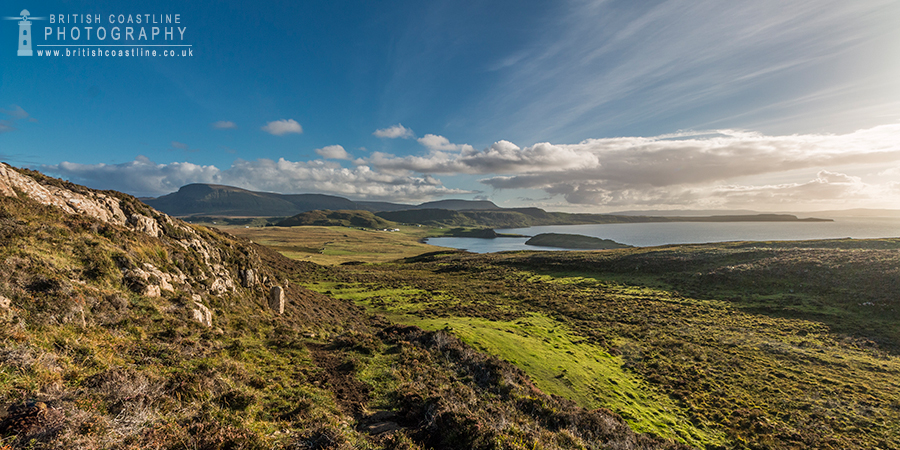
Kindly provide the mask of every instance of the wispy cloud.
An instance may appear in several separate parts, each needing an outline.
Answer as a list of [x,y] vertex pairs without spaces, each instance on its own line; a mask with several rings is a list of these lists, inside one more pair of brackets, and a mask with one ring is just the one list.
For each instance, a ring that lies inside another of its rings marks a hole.
[[[515,49],[498,60],[496,67],[504,67],[497,89],[466,113],[482,116],[485,129],[516,131],[512,134],[531,140],[559,136],[609,134],[625,127],[663,122],[691,126],[770,104],[789,102],[833,84],[850,83],[854,88],[839,101],[864,93],[868,104],[884,102],[886,98],[866,90],[867,83],[859,83],[859,76],[840,69],[849,64],[878,64],[879,47],[894,39],[895,26],[885,17],[896,17],[899,8],[895,2],[877,0],[853,2],[834,0],[784,3],[774,0],[723,4],[709,1],[675,0],[664,2],[646,2],[622,8],[614,2],[570,1],[568,14],[550,19],[541,31],[542,40],[525,49]],[[819,108],[814,108],[803,116],[791,117],[795,129],[813,129]],[[895,80],[899,72],[881,70],[881,80]],[[815,104],[820,107],[836,99],[822,99]],[[752,104],[744,100],[749,92],[754,95]],[[795,82],[800,75],[808,82]]]
[[17,105],[10,105],[8,109],[0,108],[0,114],[4,115],[8,118],[4,120],[0,120],[0,134],[17,130],[15,124],[20,121],[37,122],[35,118],[31,117],[24,109]]
[[235,129],[238,127],[237,126],[234,122],[230,121],[218,121],[211,124],[211,127],[215,129],[225,130],[226,129]]
[[269,121],[266,126],[261,127],[262,130],[273,135],[280,136],[287,134],[299,134],[303,133],[302,127],[299,123],[292,119]]
[[373,135],[380,138],[388,138],[392,139],[399,138],[410,138],[415,136],[412,130],[403,126],[403,125],[398,123],[398,124],[387,128],[381,129],[376,130]]
[[322,157],[328,159],[337,159],[348,160],[352,158],[341,145],[331,145],[318,149],[316,149],[315,152]]

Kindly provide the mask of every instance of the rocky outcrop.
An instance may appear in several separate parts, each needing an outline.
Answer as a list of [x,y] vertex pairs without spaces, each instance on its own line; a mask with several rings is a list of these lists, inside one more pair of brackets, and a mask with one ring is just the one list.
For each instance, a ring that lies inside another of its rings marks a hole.
[[[113,258],[125,285],[133,292],[146,297],[177,297],[179,292],[200,293],[204,299],[210,296],[224,297],[244,289],[265,289],[267,277],[265,272],[259,272],[259,257],[253,249],[228,239],[221,239],[213,233],[172,218],[149,207],[128,196],[108,191],[97,191],[25,170],[16,169],[0,162],[0,196],[19,197],[57,208],[68,214],[82,215],[156,239],[160,241],[140,239],[135,250],[126,251]],[[212,324],[212,313],[198,300],[196,305],[186,307],[191,316],[208,326]],[[284,307],[283,291],[281,296],[270,302],[273,309],[282,314]],[[0,296],[0,312],[9,310],[8,299]]]
[[255,272],[251,269],[243,269],[239,271],[240,283],[242,287],[247,288],[251,288],[255,285],[257,281]]
[[188,284],[188,280],[181,271],[176,268],[174,274],[167,273],[160,270],[151,264],[145,262],[141,268],[133,268],[123,270],[123,276],[125,281],[134,292],[150,297],[160,297],[163,291],[170,292],[175,292],[176,286],[182,286]]
[[56,206],[69,213],[76,213],[85,214],[107,222],[122,224],[126,223],[126,216],[118,204],[118,200],[98,192],[91,192],[87,194],[78,193],[55,186],[42,184],[30,177],[22,175],[4,163],[0,163],[0,194],[7,196],[17,196],[16,191],[20,191],[29,197],[43,204]]
[[[204,240],[195,237],[191,239],[176,241],[178,245],[196,252],[203,258],[205,264],[210,270],[210,276],[212,280],[209,284],[209,290],[210,294],[220,296],[233,291],[235,287],[235,283],[230,274],[222,262],[223,257],[217,249]],[[188,229],[192,235],[193,230]]]
[[11,300],[8,298],[2,295],[0,295],[0,313],[8,311],[11,307]]
[[161,288],[157,285],[148,285],[140,292],[142,296],[143,295],[147,297],[161,297]]
[[212,327],[212,313],[206,306],[201,303],[201,297],[195,294],[192,297],[193,308],[191,310],[192,318],[207,327]]
[[138,214],[131,214],[126,223],[137,231],[142,232],[152,237],[159,237],[161,233],[156,220],[146,216]]
[[284,289],[280,286],[275,286],[270,289],[269,300],[269,307],[279,315],[284,313],[284,307],[285,303],[284,294]]
[[86,189],[82,192],[77,192],[50,184],[43,184],[31,177],[20,174],[5,163],[0,163],[0,195],[9,196],[16,196],[18,191],[43,204],[57,207],[70,214],[83,214],[110,223],[127,226],[155,237],[160,236],[160,230],[154,218],[138,214],[126,215],[121,204],[121,200],[103,193]]

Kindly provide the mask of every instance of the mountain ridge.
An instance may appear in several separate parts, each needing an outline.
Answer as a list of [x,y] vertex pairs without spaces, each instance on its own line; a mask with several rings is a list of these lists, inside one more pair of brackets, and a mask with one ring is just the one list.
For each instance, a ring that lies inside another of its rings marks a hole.
[[[810,221],[828,220],[811,218],[799,219],[791,214],[759,213],[748,210],[676,210],[686,215],[672,216],[666,211],[645,211],[649,213],[657,212],[662,215],[640,215],[641,211],[625,211],[615,214],[570,213],[550,212],[534,207],[501,208],[491,201],[478,200],[447,199],[412,205],[387,202],[360,201],[356,202],[343,197],[323,194],[282,194],[252,191],[232,186],[196,183],[183,186],[176,192],[153,199],[141,199],[148,205],[177,217],[212,216],[239,217],[293,217],[311,211],[366,211],[374,213],[379,217],[394,222],[440,226],[514,228],[544,225],[686,221]],[[299,218],[294,223],[305,223],[307,218]]]
[[168,214],[179,217],[219,215],[237,217],[284,217],[315,210],[360,210],[373,212],[437,208],[449,210],[493,210],[502,209],[490,201],[453,199],[441,200],[414,205],[387,202],[367,201],[355,201],[342,197],[324,194],[283,194],[254,191],[232,186],[200,183],[184,185],[178,191],[155,198],[141,198],[144,203]]

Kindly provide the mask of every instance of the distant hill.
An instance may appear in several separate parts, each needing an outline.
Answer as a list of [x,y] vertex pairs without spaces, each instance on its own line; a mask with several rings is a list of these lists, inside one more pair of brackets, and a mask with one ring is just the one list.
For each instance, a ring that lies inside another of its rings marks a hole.
[[479,227],[498,228],[522,228],[534,226],[625,223],[672,222],[790,222],[801,221],[805,222],[830,221],[832,219],[817,219],[813,218],[799,219],[795,215],[775,214],[669,217],[657,216],[638,216],[599,214],[577,214],[558,212],[548,212],[538,208],[510,208],[512,209],[454,211],[443,209],[420,209],[378,212],[377,216],[394,222],[435,226],[475,228]]
[[677,209],[671,210],[632,210],[612,212],[608,214],[616,215],[639,216],[651,216],[666,217],[677,216],[684,217],[693,216],[740,215],[756,215],[761,213],[757,211],[740,209],[738,210],[717,210],[713,209],[699,210]]
[[343,197],[320,194],[283,194],[253,191],[230,186],[210,184],[190,184],[182,187],[176,192],[156,198],[140,198],[144,203],[168,214],[179,217],[202,216],[261,217],[281,217],[292,216],[303,212],[319,210],[357,210],[374,212],[416,209],[472,210],[497,210],[502,209],[490,201],[451,200],[442,200],[415,205],[386,202],[364,201],[356,202]]
[[387,211],[393,211],[411,209],[417,207],[414,205],[393,203],[387,202],[363,201],[356,201],[358,208],[356,209],[374,212]]
[[144,203],[169,214],[177,216],[214,215],[249,217],[256,216],[287,216],[310,210],[323,209],[358,209],[354,202],[341,197],[319,194],[307,194],[287,195],[271,193],[256,192],[230,186],[206,184],[191,184],[182,187],[177,192],[154,199],[143,199]]
[[[450,199],[412,205],[387,202],[353,201],[342,197],[320,194],[284,194],[257,192],[230,186],[207,184],[192,184],[181,187],[177,192],[153,199],[143,199],[144,203],[168,214],[181,217],[289,217],[311,211],[366,211],[375,214],[368,218],[354,217],[361,225],[349,225],[383,229],[389,226],[378,224],[376,220],[436,226],[476,228],[517,228],[546,225],[691,221],[706,222],[757,221],[816,221],[822,219],[800,219],[790,214],[760,214],[745,210],[727,210],[627,211],[617,214],[600,214],[549,212],[536,207],[514,208],[502,208],[490,201]],[[285,222],[293,225],[310,224],[341,224],[350,219],[318,214],[289,219]],[[671,213],[682,213],[677,216],[667,215]]]
[[153,199],[143,199],[142,201],[150,206],[169,214],[177,216],[186,216],[202,214],[214,214],[244,216],[259,215],[288,215],[298,212],[296,206],[287,200],[274,195],[250,191],[228,186],[204,184],[190,184],[180,188],[177,192]]
[[590,250],[611,249],[630,248],[632,246],[616,242],[612,240],[575,234],[549,233],[543,233],[535,236],[526,241],[525,244],[535,246]]
[[415,209],[439,209],[459,211],[466,210],[498,210],[502,209],[492,202],[483,200],[464,200],[448,199],[423,203],[417,206]]
[[716,210],[712,209],[702,210],[690,210],[686,209],[670,210],[632,210],[611,212],[610,215],[643,216],[670,217],[728,216],[776,214],[782,215],[787,214],[802,217],[819,217],[823,218],[842,217],[871,217],[900,218],[900,209],[877,209],[855,208],[856,209],[794,212],[788,211],[769,213],[762,213],[757,211],[740,209],[734,210]]
[[875,209],[855,208],[857,209],[819,211],[803,213],[803,215],[809,215],[819,217],[858,217],[875,218],[879,217],[884,218],[900,218],[900,209]]
[[371,212],[367,211],[351,210],[349,211],[345,210],[339,211],[317,210],[315,211],[309,211],[295,215],[275,224],[275,226],[280,226],[284,227],[293,226],[349,226],[376,229],[395,228],[397,224],[377,216]]

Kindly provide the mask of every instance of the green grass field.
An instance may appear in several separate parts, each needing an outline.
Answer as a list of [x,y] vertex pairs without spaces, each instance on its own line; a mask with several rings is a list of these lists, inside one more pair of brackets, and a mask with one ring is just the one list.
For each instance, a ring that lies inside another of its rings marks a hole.
[[332,279],[309,283],[309,288],[351,300],[391,319],[429,329],[450,331],[468,343],[517,365],[544,391],[567,397],[586,407],[606,407],[619,413],[635,428],[706,448],[897,448],[900,444],[900,387],[896,303],[900,297],[898,240],[800,242],[796,243],[742,243],[572,253],[520,252],[496,255],[475,255],[452,252],[379,265],[343,267]]
[[426,291],[413,288],[398,288],[379,289],[357,285],[349,286],[343,283],[325,282],[307,286],[336,297],[354,301],[394,321],[418,326],[428,330],[444,330],[452,333],[474,347],[512,363],[526,371],[543,391],[570,399],[587,408],[607,408],[623,416],[636,431],[649,433],[699,446],[709,443],[721,444],[725,441],[723,433],[698,428],[690,422],[685,411],[680,408],[666,395],[657,392],[639,377],[622,368],[624,363],[622,356],[612,356],[603,348],[570,331],[565,323],[536,312],[527,313],[513,320],[494,320],[485,318],[450,315],[439,317],[422,317],[421,311],[451,304],[460,305],[460,300],[444,295],[431,295]]

